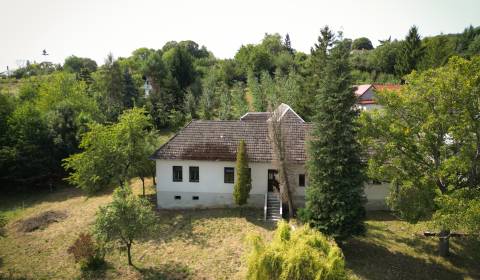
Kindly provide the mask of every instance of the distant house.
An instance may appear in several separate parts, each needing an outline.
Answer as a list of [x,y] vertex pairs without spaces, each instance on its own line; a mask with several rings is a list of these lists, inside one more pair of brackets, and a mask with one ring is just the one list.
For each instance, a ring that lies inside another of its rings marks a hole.
[[[232,192],[234,183],[237,178],[235,173],[236,149],[240,140],[245,140],[252,182],[252,187],[248,203],[255,207],[264,207],[265,211],[270,211],[271,204],[275,204],[274,198],[278,200],[277,189],[277,172],[272,164],[272,147],[268,137],[268,123],[272,113],[265,112],[251,112],[234,121],[208,120],[193,120],[165,144],[156,151],[152,157],[156,162],[157,202],[159,208],[225,207],[233,206]],[[308,186],[308,175],[305,170],[305,163],[307,158],[305,143],[312,125],[306,122],[286,104],[281,104],[276,110],[284,128],[287,156],[292,166],[289,180],[292,185],[294,200],[297,207],[303,207],[305,202],[305,190]],[[384,209],[388,186],[384,184],[366,184],[365,189],[368,201],[367,209]]]
[[375,93],[379,91],[388,90],[399,90],[401,85],[393,84],[363,84],[358,86],[357,84],[355,94],[358,98],[357,102],[357,106],[362,110],[370,110],[381,106],[377,103],[375,99]]

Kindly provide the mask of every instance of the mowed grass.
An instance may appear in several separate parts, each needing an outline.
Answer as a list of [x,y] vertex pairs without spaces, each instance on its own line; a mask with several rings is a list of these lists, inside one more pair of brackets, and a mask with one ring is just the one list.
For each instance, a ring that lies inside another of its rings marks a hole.
[[[116,249],[107,254],[107,264],[106,268],[88,277],[102,279],[244,279],[246,274],[245,255],[248,249],[245,243],[246,236],[253,233],[259,234],[267,239],[272,238],[274,225],[262,221],[262,210],[215,209],[211,210],[176,211],[158,211],[158,228],[149,238],[135,243],[133,249],[134,268],[127,266],[126,255]],[[19,279],[76,279],[84,277],[67,253],[67,249],[80,232],[88,231],[92,224],[98,207],[111,201],[111,190],[94,197],[87,198],[78,190],[71,188],[63,188],[53,192],[13,198],[0,198],[0,211],[7,215],[9,222],[7,226],[7,237],[0,239],[0,275],[10,275]],[[436,238],[424,238],[419,234],[427,228],[425,224],[412,225],[396,219],[387,213],[370,213],[367,223],[368,230],[366,236],[355,238],[342,245],[350,274],[353,279],[480,279],[480,242],[466,238],[452,240],[452,255],[448,260],[436,256]],[[65,211],[68,216],[65,220],[51,224],[46,228],[27,233],[18,232],[16,226],[19,221],[49,211]],[[141,182],[137,180],[132,182],[132,187],[137,194],[141,194]],[[155,193],[150,181],[147,181],[147,193]]]

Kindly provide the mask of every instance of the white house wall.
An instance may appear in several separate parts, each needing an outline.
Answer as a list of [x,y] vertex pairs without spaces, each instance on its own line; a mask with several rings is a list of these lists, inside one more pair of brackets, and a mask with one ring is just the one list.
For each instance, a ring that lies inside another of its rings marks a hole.
[[[213,161],[175,160],[156,160],[157,203],[159,208],[225,207],[229,207],[234,205],[232,196],[234,184],[224,183],[224,167],[235,167],[235,162]],[[248,201],[248,205],[256,207],[263,207],[264,203],[264,196],[267,191],[268,181],[268,169],[274,169],[271,163],[248,163],[251,169],[252,183],[252,187]],[[386,209],[385,198],[388,194],[389,184],[374,185],[376,184],[365,184],[365,193],[368,201],[366,206],[367,210],[381,210]],[[305,170],[303,165],[293,165],[288,168],[290,173],[289,181],[293,188],[294,201],[297,207],[303,207],[305,202],[305,190],[308,185],[308,176],[306,176],[306,187],[299,187],[299,174],[304,174]],[[189,166],[199,166],[199,182],[189,182]],[[173,182],[172,166],[182,166],[182,170],[183,178],[182,182]],[[174,196],[181,196],[181,200],[176,200]],[[193,200],[193,196],[198,196],[198,200]],[[237,180],[235,171],[235,181]]]
[[[232,196],[234,184],[224,183],[224,167],[235,167],[235,162],[212,161],[170,160],[157,160],[156,163],[158,208],[177,208],[200,207],[218,207],[233,206],[233,201]],[[268,175],[268,169],[271,169],[271,164],[265,163],[250,163],[252,182],[252,187],[248,201],[251,206],[263,207],[264,201],[264,195],[267,191]],[[172,166],[182,166],[183,174],[183,178],[182,182],[173,182]],[[189,182],[189,166],[199,166],[199,182]],[[176,195],[181,196],[181,200],[175,200]],[[198,196],[199,200],[193,200],[192,196]],[[237,180],[235,173],[235,181]]]

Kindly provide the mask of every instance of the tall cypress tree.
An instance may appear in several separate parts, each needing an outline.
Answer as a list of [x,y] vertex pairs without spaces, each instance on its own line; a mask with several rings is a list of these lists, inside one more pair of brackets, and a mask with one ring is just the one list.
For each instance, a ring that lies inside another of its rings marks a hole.
[[234,185],[233,197],[236,204],[238,205],[242,205],[246,204],[248,199],[251,188],[251,182],[250,171],[248,165],[248,159],[246,149],[245,141],[241,140],[237,148],[236,171],[237,179]]
[[350,74],[349,59],[349,42],[343,40],[337,41],[330,30],[326,27],[322,31],[318,44],[312,54],[319,57],[317,61],[323,65],[318,68],[319,89],[314,111],[317,112],[313,119],[313,126],[308,144],[309,159],[307,165],[309,177],[309,186],[306,191],[306,202],[305,217],[310,225],[325,233],[340,239],[364,232],[364,226],[363,221],[365,217],[362,166],[360,155],[360,146],[356,139],[357,129],[356,119],[358,112],[354,109],[355,99]]

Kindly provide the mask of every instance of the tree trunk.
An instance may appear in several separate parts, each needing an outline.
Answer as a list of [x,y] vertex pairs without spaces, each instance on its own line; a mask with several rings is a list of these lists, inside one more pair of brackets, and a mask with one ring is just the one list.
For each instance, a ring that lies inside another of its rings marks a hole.
[[156,184],[155,171],[152,177],[154,186],[156,186]]
[[450,231],[448,230],[442,230],[439,235],[439,255],[442,257],[448,257],[449,253],[449,245]]
[[145,197],[145,184],[144,179],[145,178],[141,177],[140,178],[142,182],[142,185],[143,197]]
[[127,251],[128,261],[128,265],[133,266],[132,260],[131,257],[131,245],[132,245],[131,243],[127,243]]
[[281,190],[282,202],[284,196],[287,202],[289,213],[288,211],[289,217],[290,219],[294,217],[294,209],[292,197],[290,189],[288,174],[285,162],[282,161],[279,165],[280,169],[279,171],[280,173],[281,186],[282,185]]

